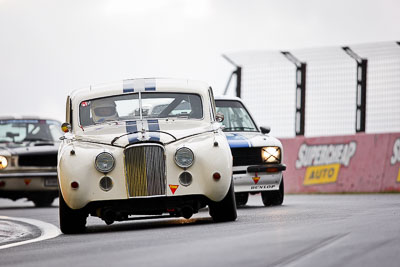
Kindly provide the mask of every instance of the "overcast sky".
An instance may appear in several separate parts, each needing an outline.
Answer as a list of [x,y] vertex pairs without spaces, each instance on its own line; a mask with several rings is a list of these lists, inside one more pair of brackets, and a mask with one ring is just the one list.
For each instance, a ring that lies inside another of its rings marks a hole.
[[186,78],[207,81],[214,89],[216,94],[221,93],[233,68],[220,54],[246,50],[283,50],[327,46],[338,46],[362,43],[400,40],[400,1],[396,0],[229,0],[100,0],[0,0],[0,115],[17,114],[39,114],[64,121],[66,95],[72,90],[95,84],[130,78],[151,77],[165,77]]

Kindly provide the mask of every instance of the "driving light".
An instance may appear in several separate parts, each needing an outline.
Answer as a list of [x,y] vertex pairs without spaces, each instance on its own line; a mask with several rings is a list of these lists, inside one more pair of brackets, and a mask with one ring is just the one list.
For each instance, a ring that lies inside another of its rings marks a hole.
[[2,156],[0,156],[0,170],[3,169],[5,169],[8,165],[8,161],[6,157]]
[[101,152],[103,153],[98,154],[95,160],[95,166],[98,171],[103,173],[107,173],[111,171],[114,167],[115,163],[115,160],[111,153],[105,152]]
[[184,168],[188,168],[193,165],[194,159],[194,155],[191,149],[190,149],[186,147],[182,147],[177,150],[175,154],[175,162],[179,167]]
[[261,151],[261,153],[262,159],[264,163],[280,163],[281,159],[281,152],[279,147],[263,147]]

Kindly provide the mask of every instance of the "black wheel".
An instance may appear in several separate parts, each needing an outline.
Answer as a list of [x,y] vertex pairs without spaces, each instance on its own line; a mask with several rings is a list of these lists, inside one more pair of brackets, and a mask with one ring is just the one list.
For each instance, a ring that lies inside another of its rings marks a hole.
[[261,195],[264,206],[273,206],[282,205],[284,198],[284,183],[283,176],[280,184],[279,189],[280,190],[272,191],[265,191],[261,192]]
[[36,197],[32,199],[36,207],[47,207],[51,206],[55,198],[51,196],[47,196],[45,195],[41,197]]
[[80,209],[76,210],[69,208],[67,204],[65,202],[61,193],[60,191],[59,198],[59,213],[60,227],[61,231],[65,234],[71,234],[83,232],[85,230],[87,214],[84,210]]
[[241,192],[239,193],[235,193],[236,203],[237,207],[244,206],[248,202],[249,194],[250,193],[245,192]]
[[211,202],[209,205],[209,212],[214,221],[217,222],[235,221],[237,217],[236,204],[235,200],[235,196],[233,184],[233,181],[232,181],[229,189],[226,195],[222,201],[218,202]]

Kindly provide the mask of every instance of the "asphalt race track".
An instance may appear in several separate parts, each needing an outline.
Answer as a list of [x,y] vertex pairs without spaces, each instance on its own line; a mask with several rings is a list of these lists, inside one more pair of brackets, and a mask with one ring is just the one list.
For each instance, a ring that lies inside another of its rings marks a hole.
[[[189,220],[172,218],[118,223],[108,226],[96,218],[89,218],[87,233],[77,235],[61,235],[55,238],[0,250],[0,266],[175,266],[348,266],[400,266],[400,194],[365,194],[361,195],[287,195],[283,206],[263,208],[259,195],[250,197],[248,205],[238,210],[238,221],[230,223],[213,223],[206,208]],[[0,199],[0,216],[21,217],[39,220],[58,226],[58,207],[44,208],[34,208],[30,202],[20,201],[16,202]]]

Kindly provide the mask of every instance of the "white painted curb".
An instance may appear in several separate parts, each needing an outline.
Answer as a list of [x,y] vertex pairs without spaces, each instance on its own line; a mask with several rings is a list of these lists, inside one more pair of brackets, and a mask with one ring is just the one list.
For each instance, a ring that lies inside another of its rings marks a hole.
[[0,219],[8,220],[13,221],[18,221],[33,225],[39,228],[42,234],[38,237],[33,239],[13,243],[4,245],[0,245],[0,249],[3,249],[22,245],[41,241],[49,239],[54,238],[60,235],[61,233],[60,229],[52,224],[37,220],[33,219],[23,218],[0,216]]

